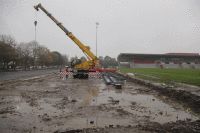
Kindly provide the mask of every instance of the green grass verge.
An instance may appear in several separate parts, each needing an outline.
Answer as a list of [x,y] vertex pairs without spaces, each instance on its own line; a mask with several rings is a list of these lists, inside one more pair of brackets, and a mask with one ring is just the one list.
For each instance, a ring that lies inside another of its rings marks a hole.
[[171,80],[181,82],[200,86],[200,69],[165,69],[143,68],[114,68],[117,70],[128,72],[135,73],[139,73],[143,74],[150,75],[154,76]]

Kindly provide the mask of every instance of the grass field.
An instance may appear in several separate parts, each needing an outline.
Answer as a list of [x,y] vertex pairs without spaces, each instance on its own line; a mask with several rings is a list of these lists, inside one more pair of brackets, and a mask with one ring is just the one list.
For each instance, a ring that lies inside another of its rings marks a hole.
[[154,76],[171,80],[181,82],[200,86],[200,69],[162,69],[146,68],[117,68],[117,70],[128,72],[135,73],[139,73],[143,74],[150,75]]

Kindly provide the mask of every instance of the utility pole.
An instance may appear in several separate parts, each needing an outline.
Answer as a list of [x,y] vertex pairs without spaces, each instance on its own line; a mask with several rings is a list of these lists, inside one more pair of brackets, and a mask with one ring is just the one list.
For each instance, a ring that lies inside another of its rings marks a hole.
[[97,29],[99,24],[100,23],[96,22],[96,58],[97,56]]
[[35,26],[35,42],[36,40],[36,29],[37,21],[34,22]]

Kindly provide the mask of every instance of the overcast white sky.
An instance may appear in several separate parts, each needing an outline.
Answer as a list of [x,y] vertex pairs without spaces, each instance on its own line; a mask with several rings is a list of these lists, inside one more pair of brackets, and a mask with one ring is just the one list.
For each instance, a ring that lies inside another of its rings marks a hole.
[[98,49],[98,55],[105,56],[107,55],[115,58],[121,53],[141,53],[162,54],[172,52],[176,52],[199,53],[200,47],[200,0],[0,0],[0,35],[10,35],[14,37],[18,43],[23,42],[29,42],[35,39],[35,30],[34,21],[37,20],[37,40],[41,45],[45,45],[52,51],[57,51],[63,54],[67,54],[70,57],[77,55],[79,58],[84,55],[77,45],[63,32],[42,10],[38,12],[32,7],[40,3],[48,11],[71,32],[86,46],[90,46],[93,53],[96,54],[96,22],[99,22],[99,26],[97,31]]

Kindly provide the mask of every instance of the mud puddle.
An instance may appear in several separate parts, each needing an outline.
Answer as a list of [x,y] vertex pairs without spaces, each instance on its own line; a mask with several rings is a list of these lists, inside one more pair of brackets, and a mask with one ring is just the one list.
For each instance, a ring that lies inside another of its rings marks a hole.
[[[182,111],[176,109],[172,106],[165,103],[160,99],[157,98],[152,95],[141,94],[137,89],[137,87],[133,86],[126,86],[123,88],[133,88],[128,94],[125,90],[121,89],[116,89],[112,86],[108,86],[102,83],[100,84],[93,84],[92,87],[84,89],[86,93],[85,97],[82,99],[78,99],[77,104],[80,104],[81,106],[92,107],[91,110],[96,110],[90,114],[90,112],[83,115],[80,113],[75,113],[75,115],[65,122],[66,127],[72,127],[76,129],[78,127],[73,125],[81,125],[81,129],[82,128],[105,127],[121,125],[125,125],[125,126],[129,125],[133,126],[139,123],[152,122],[157,122],[162,124],[169,122],[175,122],[179,120],[194,121],[200,119],[193,115],[188,112]],[[74,112],[82,112],[79,108]],[[77,115],[80,115],[78,118]]]
[[58,130],[90,128],[103,127],[117,127],[118,125],[125,126],[135,126],[139,123],[144,124],[150,122],[166,123],[168,122],[180,120],[193,121],[198,119],[198,118],[185,111],[177,110],[170,105],[165,103],[160,99],[151,95],[143,94],[137,89],[142,87],[141,86],[135,85],[123,86],[122,89],[117,89],[112,85],[106,85],[102,79],[98,77],[91,77],[88,79],[74,79],[70,77],[66,78],[65,76],[61,77],[58,75],[29,81],[28,80],[18,85],[14,88],[8,86],[6,91],[2,90],[0,96],[0,105],[0,115],[1,123],[0,130],[7,132],[54,132]]
[[[169,105],[165,103],[161,100],[151,95],[140,94],[138,90],[132,90],[131,93],[127,93],[120,89],[114,89],[111,87],[104,84],[94,84],[93,86],[99,88],[86,90],[91,97],[87,99],[87,104],[92,105],[99,106],[103,104],[108,104],[110,108],[111,107],[115,107],[119,110],[127,111],[132,114],[137,114],[138,119],[147,118],[147,120],[154,122],[164,123],[173,121],[174,122],[178,120],[185,120],[194,121],[199,119],[199,118],[189,113],[190,112],[182,111],[178,110]],[[126,86],[124,87],[134,88],[134,86]]]

